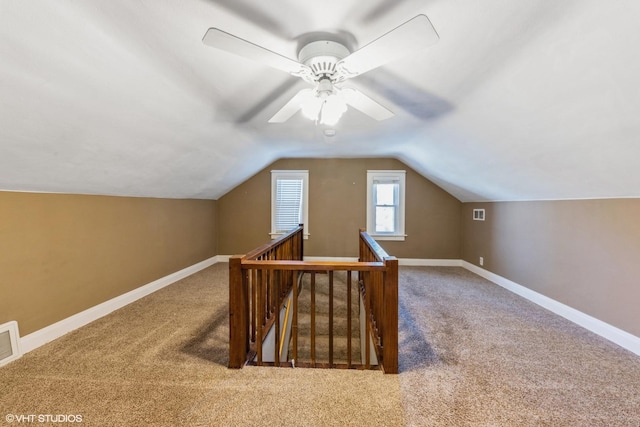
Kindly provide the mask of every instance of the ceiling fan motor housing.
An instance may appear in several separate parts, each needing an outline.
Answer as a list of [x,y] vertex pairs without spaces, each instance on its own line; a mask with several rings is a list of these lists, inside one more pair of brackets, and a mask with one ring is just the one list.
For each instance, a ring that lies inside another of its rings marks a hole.
[[298,58],[300,62],[310,67],[316,77],[317,81],[328,78],[331,79],[336,70],[336,64],[342,59],[350,54],[350,51],[343,45],[339,43],[331,41],[322,40],[309,43],[299,51]]

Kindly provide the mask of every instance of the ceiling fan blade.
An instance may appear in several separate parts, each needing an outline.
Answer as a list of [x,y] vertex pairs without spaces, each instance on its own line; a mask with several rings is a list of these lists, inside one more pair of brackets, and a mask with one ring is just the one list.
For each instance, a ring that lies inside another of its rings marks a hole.
[[265,8],[251,0],[210,0],[218,6],[223,7],[236,16],[240,18],[247,17],[251,17],[251,22],[272,34],[276,34],[287,39],[290,35],[288,29],[284,27],[282,22],[279,18],[280,11],[276,8]]
[[308,88],[301,90],[284,105],[269,121],[269,123],[283,123],[289,119],[302,108],[302,105],[306,99],[314,96],[314,89]]
[[381,121],[393,117],[395,114],[380,104],[358,90],[351,88],[342,88],[340,91],[343,98],[347,104],[369,116],[376,120]]
[[390,31],[346,57],[337,64],[338,71],[344,74],[346,78],[353,77],[371,70],[436,43],[439,39],[437,32],[425,14],[417,16]]
[[273,68],[287,72],[294,75],[299,75],[304,72],[308,67],[296,61],[231,34],[217,28],[210,28],[203,37],[203,43],[209,46],[220,49],[233,54],[250,59]]

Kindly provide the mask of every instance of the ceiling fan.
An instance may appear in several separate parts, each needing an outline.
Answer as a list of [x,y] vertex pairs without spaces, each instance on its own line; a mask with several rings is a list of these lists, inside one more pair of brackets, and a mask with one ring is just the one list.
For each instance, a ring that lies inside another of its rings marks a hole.
[[302,89],[277,112],[268,122],[272,123],[284,123],[300,110],[307,117],[323,124],[334,125],[349,105],[376,120],[384,120],[394,116],[392,112],[360,91],[343,85],[345,81],[390,62],[413,53],[438,41],[439,37],[426,15],[418,15],[359,49],[352,52],[342,43],[331,40],[318,40],[307,43],[298,51],[298,61],[289,58],[231,34],[217,28],[210,28],[203,37],[204,44],[250,59],[301,78],[313,87]]

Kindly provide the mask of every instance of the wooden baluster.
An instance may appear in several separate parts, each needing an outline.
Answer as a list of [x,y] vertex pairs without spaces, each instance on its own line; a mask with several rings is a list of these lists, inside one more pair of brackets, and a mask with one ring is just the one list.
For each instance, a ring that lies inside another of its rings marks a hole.
[[352,367],[352,293],[352,271],[348,269],[347,274],[347,331],[348,329],[347,338],[347,367],[350,368]]
[[266,270],[261,270],[258,274],[258,302],[257,306],[258,322],[256,337],[257,365],[262,366],[262,356],[263,334],[263,330],[265,323],[265,303],[266,295],[265,288],[266,274]]
[[292,327],[292,347],[293,345],[292,354],[292,359],[297,361],[297,352],[298,330],[298,294],[297,277],[300,273],[296,271],[293,276],[293,300]]
[[370,342],[371,320],[371,311],[370,307],[371,299],[371,286],[370,282],[371,276],[370,272],[365,273],[365,280],[364,284],[365,290],[365,337],[365,367],[369,370],[371,366],[370,359]]
[[277,287],[278,281],[278,270],[270,270],[270,281],[272,292],[272,315],[276,317],[279,315],[279,306],[278,302],[280,297],[279,290],[278,285]]
[[385,326],[384,309],[384,272],[380,272],[378,275],[378,298],[376,301],[378,308],[378,318],[377,316],[378,333],[380,336],[380,344],[384,347],[384,330]]
[[331,269],[328,273],[329,277],[329,364],[330,368],[334,368],[333,361],[334,338],[333,334],[334,332],[333,317],[334,306],[333,289],[333,273],[334,273]]
[[258,302],[258,292],[259,292],[257,284],[258,281],[257,276],[257,270],[253,268],[250,272],[251,277],[252,291],[252,305],[251,309],[252,325],[252,340],[255,344],[256,340],[256,331],[258,327],[259,319],[257,312]]
[[313,367],[317,366],[316,365],[315,344],[316,325],[315,318],[316,305],[315,302],[315,287],[316,271],[311,271],[310,290],[311,305],[310,312],[311,316],[310,323],[310,344],[311,362]]
[[265,276],[265,281],[264,283],[267,290],[267,319],[270,319],[273,314],[273,290],[270,285],[271,285],[271,270],[264,270]]
[[289,258],[290,260],[294,260],[295,258],[295,248],[296,240],[295,235],[294,235],[291,240],[291,243],[289,247]]
[[250,317],[250,300],[249,275],[249,271],[243,268],[242,273],[242,294],[243,306],[242,310],[243,316],[243,325],[242,327],[244,331],[243,336],[244,344],[245,348],[244,351],[245,355],[243,359],[243,366],[247,361],[247,355],[250,349],[249,331],[251,318]]
[[378,344],[382,346],[381,339],[380,329],[382,326],[382,310],[383,312],[381,293],[382,295],[382,272],[376,271],[374,275],[373,285],[372,300],[372,306],[373,318],[375,326],[376,339]]
[[[274,358],[275,366],[280,367],[280,319],[280,309],[278,303],[275,310],[274,331]],[[280,285],[279,281],[275,280],[272,286],[274,286],[274,295],[279,296],[280,294]],[[278,273],[275,270],[274,273]]]

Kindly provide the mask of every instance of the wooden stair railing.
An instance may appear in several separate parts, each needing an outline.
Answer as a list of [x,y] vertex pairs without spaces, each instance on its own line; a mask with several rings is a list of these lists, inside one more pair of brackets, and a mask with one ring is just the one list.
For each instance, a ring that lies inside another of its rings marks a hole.
[[359,244],[359,262],[380,262],[386,265],[384,269],[362,273],[360,279],[360,284],[368,314],[366,318],[368,323],[366,329],[371,333],[376,345],[376,352],[383,361],[382,367],[386,373],[398,373],[398,259],[388,255],[372,237],[367,234],[365,230],[361,228]]
[[[261,263],[273,260],[303,260],[303,226],[301,225],[282,236],[242,256],[232,256],[229,261],[229,297],[230,339],[229,368],[240,368],[245,364],[249,354],[256,349],[254,345],[257,341],[261,343],[266,334],[274,323],[279,327],[279,322],[275,322],[276,316],[297,278],[294,271],[280,271],[273,269],[249,269],[246,264],[253,261]],[[261,358],[262,345],[257,349]]]
[[[292,359],[297,359],[298,319],[298,276],[303,273],[310,273],[314,278],[316,273],[327,272],[330,280],[330,293],[333,293],[333,274],[337,271],[346,271],[348,287],[351,285],[352,272],[356,272],[364,303],[367,335],[372,339],[380,368],[386,373],[398,373],[398,268],[397,259],[388,255],[364,230],[360,230],[360,253],[358,262],[343,262],[303,261],[303,227],[301,225],[281,237],[246,254],[231,257],[229,263],[229,303],[230,335],[229,368],[242,368],[247,362],[255,360],[258,365],[292,366],[290,362],[281,362],[280,346],[280,312],[292,293],[292,330],[291,335]],[[330,367],[371,369],[370,345],[366,338],[364,363],[358,363],[352,360],[351,351],[347,351],[347,364],[336,364],[333,359],[333,335],[329,335],[329,362],[296,363],[297,366]],[[273,362],[264,362],[263,342],[270,328],[274,328],[274,347]],[[331,311],[329,321],[331,326],[333,321]]]

